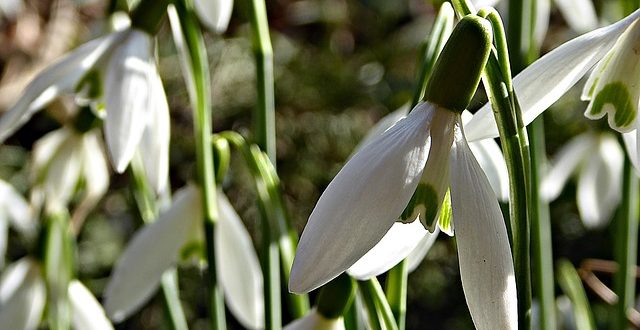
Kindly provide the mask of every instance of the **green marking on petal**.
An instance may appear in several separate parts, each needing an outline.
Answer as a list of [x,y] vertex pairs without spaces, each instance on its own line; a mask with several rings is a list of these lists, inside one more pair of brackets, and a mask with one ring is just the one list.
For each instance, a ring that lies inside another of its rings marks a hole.
[[447,190],[440,212],[438,220],[438,225],[442,231],[448,235],[453,236],[452,213],[451,201],[450,194],[450,190]]
[[[630,93],[625,84],[621,82],[613,82],[604,86],[597,94],[593,100],[592,106],[589,112],[589,116],[598,117],[604,116],[605,106],[609,104],[615,108],[611,111],[609,111],[609,116],[613,116],[613,120],[614,128],[629,128],[635,121],[637,114],[637,110],[632,102]],[[608,122],[612,122],[610,117]]]
[[429,228],[432,226],[438,211],[438,195],[434,187],[425,183],[419,183],[419,184],[411,199],[400,217],[403,222],[413,222],[420,214]]

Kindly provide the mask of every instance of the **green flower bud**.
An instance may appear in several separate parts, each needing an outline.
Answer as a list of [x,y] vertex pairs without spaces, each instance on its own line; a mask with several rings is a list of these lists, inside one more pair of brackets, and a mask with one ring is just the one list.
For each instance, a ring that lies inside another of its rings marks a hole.
[[447,109],[457,112],[461,112],[467,107],[475,92],[479,83],[483,69],[490,53],[492,41],[492,29],[490,23],[483,18],[473,15],[468,15],[457,24],[438,59],[428,84],[424,99]]

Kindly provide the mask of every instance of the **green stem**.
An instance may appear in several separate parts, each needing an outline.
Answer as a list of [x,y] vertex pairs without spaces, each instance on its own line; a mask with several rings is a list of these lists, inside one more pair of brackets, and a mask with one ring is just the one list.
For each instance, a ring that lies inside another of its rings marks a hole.
[[74,277],[74,241],[71,234],[69,216],[66,210],[61,210],[45,216],[46,230],[46,236],[43,254],[44,258],[44,273],[47,290],[47,298],[48,302],[47,317],[50,329],[57,330],[64,330],[71,329],[71,307],[68,295],[69,284]]
[[227,131],[218,134],[229,141],[229,143],[241,151],[253,178],[258,198],[258,204],[262,219],[261,223],[263,236],[262,243],[262,266],[265,283],[264,291],[265,297],[265,323],[266,329],[281,329],[281,323],[280,275],[279,262],[279,254],[277,218],[278,214],[277,207],[273,201],[269,186],[271,181],[268,177],[269,175],[265,169],[265,166],[272,166],[271,162],[266,159],[266,155],[255,145],[249,146],[241,135],[235,132]]
[[529,133],[531,145],[531,163],[533,164],[531,174],[531,199],[532,251],[534,283],[533,289],[540,305],[540,330],[552,330],[556,328],[555,311],[554,278],[552,261],[553,257],[552,250],[551,227],[549,213],[549,204],[540,197],[540,183],[543,175],[542,166],[545,162],[545,152],[544,121],[541,115],[529,127]]
[[638,240],[638,182],[629,158],[625,157],[623,177],[623,188],[622,201],[616,222],[614,248],[614,258],[618,265],[618,270],[615,274],[613,281],[614,292],[617,294],[618,298],[615,308],[613,329],[628,329],[628,323],[627,319],[629,309],[633,307],[633,303],[635,298],[635,272],[637,256]]
[[398,330],[404,330],[406,322],[406,301],[407,293],[408,269],[407,260],[405,259],[390,270],[386,282],[386,297],[397,324]]
[[358,281],[358,286],[362,295],[369,316],[371,329],[376,329],[397,330],[397,325],[390,307],[384,295],[384,293],[377,279],[375,277],[365,281]]
[[269,33],[269,29],[266,8],[264,0],[248,0],[250,21],[253,35],[252,41],[256,64],[258,103],[254,114],[255,118],[254,124],[255,136],[255,140],[259,147],[266,152],[275,167],[276,161],[276,144],[274,83],[273,62],[273,52]]
[[153,36],[158,32],[161,23],[166,14],[167,6],[175,0],[141,0],[137,7],[131,12],[131,26],[144,31]]
[[201,31],[189,0],[176,2],[178,14],[189,59],[190,71],[193,82],[187,82],[195,87],[195,102],[192,106],[194,111],[194,133],[196,148],[196,155],[198,183],[202,193],[204,219],[203,223],[206,246],[206,256],[208,265],[206,276],[208,292],[211,330],[226,329],[226,324],[222,294],[218,286],[216,267],[214,238],[215,224],[218,219],[218,211],[216,201],[215,173],[211,143],[212,124],[210,94],[210,77],[207,54]]
[[587,296],[578,273],[571,263],[566,260],[559,260],[557,266],[557,270],[558,282],[561,288],[570,299],[573,305],[573,309],[576,322],[576,328],[582,330],[592,330],[596,329],[595,324]]
[[360,301],[360,298],[356,295],[344,315],[345,330],[364,330],[365,327],[360,316],[360,310],[362,310],[362,305]]
[[[149,224],[157,219],[159,211],[156,201],[155,195],[149,185],[144,175],[142,162],[139,157],[135,157],[130,166],[131,173],[133,178],[133,190],[134,198],[142,219],[145,224]],[[184,330],[188,329],[186,318],[180,301],[179,294],[177,271],[174,267],[162,273],[161,288],[165,310],[171,329],[176,330]]]

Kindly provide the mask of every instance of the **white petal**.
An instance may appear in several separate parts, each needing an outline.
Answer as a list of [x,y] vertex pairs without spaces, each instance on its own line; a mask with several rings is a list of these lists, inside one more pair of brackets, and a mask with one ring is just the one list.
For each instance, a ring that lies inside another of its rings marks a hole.
[[476,328],[480,330],[493,329],[517,329],[517,298],[513,263],[506,229],[501,210],[489,183],[470,150],[460,130],[458,130],[451,156],[451,169],[450,173],[452,206],[456,232],[461,277],[467,303]]
[[9,222],[7,218],[5,210],[0,210],[0,269],[4,268],[5,258],[8,244],[9,226]]
[[199,191],[195,187],[189,186],[175,193],[173,205],[154,222],[142,228],[134,237],[117,263],[105,291],[105,309],[109,318],[115,322],[120,322],[130,315],[145,303],[152,295],[159,285],[162,273],[177,261],[179,250],[196,231],[202,220],[202,211]]
[[174,5],[171,4],[167,7],[167,11],[170,23],[174,43],[178,53],[178,57],[180,61],[181,69],[185,83],[187,86],[187,90],[191,104],[196,104],[197,102],[196,88],[194,82],[189,50],[184,40],[179,16]]
[[132,29],[125,32],[127,36],[121,45],[113,51],[108,63],[105,81],[105,107],[107,115],[105,123],[105,132],[108,149],[114,166],[117,172],[123,172],[132,158],[152,113],[151,107],[156,101],[152,99],[157,96],[152,93],[152,82],[156,69],[153,63],[152,46],[152,38],[144,32]]
[[[431,231],[436,225],[436,221],[449,186],[448,178],[449,160],[450,151],[453,140],[453,135],[454,125],[456,121],[457,115],[451,111],[445,109],[437,108],[435,109],[431,125],[431,146],[426,164],[419,183],[418,190],[422,189],[423,193],[429,197],[423,198],[415,204],[411,201],[401,216],[401,220],[413,219],[418,216],[423,225]],[[417,198],[419,191],[415,191],[414,198]],[[408,215],[408,210],[412,210],[412,214]]]
[[73,92],[81,79],[110,48],[115,43],[121,38],[120,33],[115,33],[89,42],[79,47],[42,72],[28,85],[20,98],[16,103],[0,120],[0,143],[12,134],[36,112],[45,106],[62,93]]
[[83,173],[86,185],[87,194],[86,198],[96,201],[100,199],[107,191],[109,183],[109,173],[105,155],[103,149],[103,147],[98,134],[95,130],[91,132],[84,133],[82,141]]
[[284,327],[284,330],[345,330],[344,322],[342,317],[335,319],[328,319],[319,314],[315,308],[310,311],[303,317],[292,322]]
[[0,323],[4,329],[17,329],[34,330],[38,328],[44,310],[46,294],[46,289],[38,267],[35,263],[27,258],[24,258],[8,267],[0,280]]
[[408,224],[397,222],[394,224],[380,241],[360,259],[347,270],[348,274],[359,280],[366,280],[384,273],[393,267],[408,256],[426,236],[432,236],[424,227],[421,222],[416,220]]
[[194,3],[195,11],[202,23],[215,32],[222,33],[226,30],[231,17],[233,6],[233,0],[195,0]]
[[588,92],[583,91],[583,100],[585,95],[591,100],[585,112],[586,117],[592,119],[599,119],[607,115],[608,122],[610,127],[622,133],[635,129],[638,115],[638,102],[640,102],[640,91],[637,84],[640,73],[640,55],[637,50],[640,43],[640,23],[636,20],[620,37],[604,59],[596,68],[589,79]]
[[59,147],[47,165],[46,172],[43,183],[47,208],[55,210],[66,208],[68,204],[73,196],[81,175],[82,163],[82,155],[81,136],[72,131],[69,136]]
[[581,134],[573,139],[560,149],[557,155],[555,156],[550,169],[541,181],[541,197],[548,201],[555,200],[560,194],[570,176],[596,146],[596,142],[595,137],[591,134]]
[[[567,42],[550,52],[532,64],[515,77],[513,83],[523,114],[524,122],[526,126],[541,113],[558,100],[570,88],[612,48],[618,38],[632,22],[640,16],[640,9],[632,14],[612,25],[598,29],[578,37]],[[469,141],[498,136],[498,132],[490,104],[486,103],[475,115],[473,119],[465,126],[465,132],[468,137]]]
[[639,146],[637,144],[637,136],[640,132],[640,130],[636,130],[631,132],[622,134],[623,139],[628,156],[635,170],[637,175],[640,176],[640,161],[638,158],[638,150]]
[[35,232],[37,224],[34,218],[33,213],[29,205],[19,192],[17,192],[14,187],[0,179],[0,207],[5,215],[11,223],[14,228],[18,230],[22,234],[28,236],[32,236]]
[[433,233],[427,233],[418,244],[414,249],[407,257],[407,266],[408,272],[414,271],[422,262],[422,261],[435,242],[440,232],[439,226],[436,227]]
[[217,195],[220,218],[216,225],[215,243],[216,247],[216,266],[219,278],[229,309],[245,328],[254,329],[264,328],[264,300],[262,271],[250,236],[239,217],[222,191],[218,191]]
[[409,107],[407,103],[405,105],[381,118],[367,133],[363,138],[355,149],[354,153],[383,133],[407,115],[409,111]]
[[601,137],[596,150],[591,150],[592,154],[589,158],[585,169],[581,172],[577,188],[577,202],[579,211],[584,224],[588,228],[599,228],[608,223],[611,218],[621,199],[622,175],[624,156],[623,152],[617,141],[613,136],[606,134]]
[[153,104],[151,108],[152,112],[149,123],[144,131],[139,148],[142,157],[145,173],[149,181],[156,192],[161,192],[166,188],[168,181],[169,155],[170,129],[170,119],[169,108],[161,79],[156,70],[152,78],[152,90],[151,92]]
[[598,21],[592,0],[554,0],[555,4],[561,12],[567,23],[573,30],[579,33],[584,33],[595,29],[598,25]]
[[505,160],[501,150],[497,143],[492,139],[483,139],[469,144],[470,148],[488,179],[498,199],[503,202],[507,202],[509,197],[509,183],[508,172]]
[[429,143],[429,127],[434,108],[429,104],[421,104],[405,118],[363,148],[350,159],[325,190],[312,213],[301,237],[292,269],[289,285],[290,291],[299,293],[311,291],[333,279],[352,265],[378,242],[391,227],[410,199],[417,186],[426,161]]
[[67,140],[71,134],[71,130],[63,126],[62,128],[48,133],[35,142],[32,155],[32,164],[33,168],[32,172],[34,176],[31,180],[35,181],[40,181],[44,176],[48,165],[61,145]]
[[87,329],[96,330],[108,330],[113,329],[113,327],[107,318],[102,307],[90,291],[77,280],[73,280],[69,285],[68,294],[72,310],[72,321],[73,327],[77,330]]

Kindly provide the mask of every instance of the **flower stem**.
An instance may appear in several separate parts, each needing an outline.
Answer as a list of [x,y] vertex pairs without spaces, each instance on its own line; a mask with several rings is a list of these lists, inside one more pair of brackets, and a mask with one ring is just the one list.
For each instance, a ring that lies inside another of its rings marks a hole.
[[576,328],[583,330],[591,330],[596,329],[595,324],[591,310],[590,305],[580,278],[576,270],[570,262],[566,260],[560,260],[557,265],[557,270],[558,282],[561,288],[570,299],[573,305],[573,309],[576,322]]
[[49,328],[55,330],[64,330],[71,329],[71,307],[68,294],[68,288],[71,281],[74,277],[74,241],[71,235],[69,217],[67,210],[57,210],[45,215],[46,230],[45,243],[42,247],[44,250],[42,254],[44,257],[44,273],[47,290],[47,298],[48,302],[47,317]]
[[344,315],[345,330],[360,330],[365,329],[365,327],[360,316],[360,310],[362,310],[361,302],[357,294],[352,301],[351,305],[348,308]]
[[216,201],[216,194],[215,175],[211,142],[212,124],[210,100],[210,76],[207,55],[201,31],[189,0],[176,1],[176,7],[189,59],[188,59],[190,75],[186,74],[194,81],[188,83],[195,87],[194,122],[194,133],[196,148],[196,155],[198,182],[203,197],[204,231],[206,244],[207,272],[206,276],[208,288],[210,322],[211,330],[226,329],[226,324],[222,294],[218,286],[216,269],[214,237],[215,224],[218,219],[218,211]]
[[532,234],[532,251],[534,283],[533,288],[540,305],[539,324],[541,330],[551,330],[556,328],[555,303],[552,244],[551,233],[551,228],[548,203],[541,198],[539,189],[543,173],[541,165],[545,163],[545,152],[544,121],[542,115],[532,122],[528,129],[531,145],[531,161],[532,165],[531,176],[531,201],[530,199]]
[[408,267],[407,260],[405,259],[389,271],[386,281],[386,297],[397,324],[398,330],[404,330],[406,323],[406,306],[408,274]]
[[256,59],[258,104],[254,116],[255,116],[254,127],[255,140],[259,147],[266,152],[274,166],[276,165],[275,116],[274,83],[273,64],[273,52],[269,33],[269,29],[266,8],[264,0],[251,0],[248,2],[250,15],[250,20],[253,36],[252,41],[254,54]]
[[[145,224],[149,224],[157,219],[159,210],[157,205],[155,196],[144,176],[142,161],[139,157],[135,157],[131,163],[130,168],[133,179],[133,192],[135,201],[141,217]],[[178,274],[176,268],[171,268],[163,273],[161,283],[161,288],[165,310],[171,329],[176,330],[184,330],[188,329],[186,318],[183,311],[179,296],[178,281]]]
[[628,312],[633,306],[633,302],[635,298],[635,267],[637,258],[638,238],[638,181],[628,156],[625,158],[623,174],[623,188],[622,203],[618,215],[615,228],[614,257],[618,265],[618,271],[614,274],[613,285],[614,291],[618,297],[613,320],[613,329],[624,329],[628,328],[628,322],[627,320]]
[[382,288],[375,277],[365,281],[358,281],[358,286],[363,298],[369,317],[369,325],[374,330],[378,329],[397,330],[397,325],[390,307],[384,295]]
[[137,7],[130,14],[132,27],[142,30],[153,36],[158,32],[161,23],[166,14],[167,6],[175,0],[141,0]]

